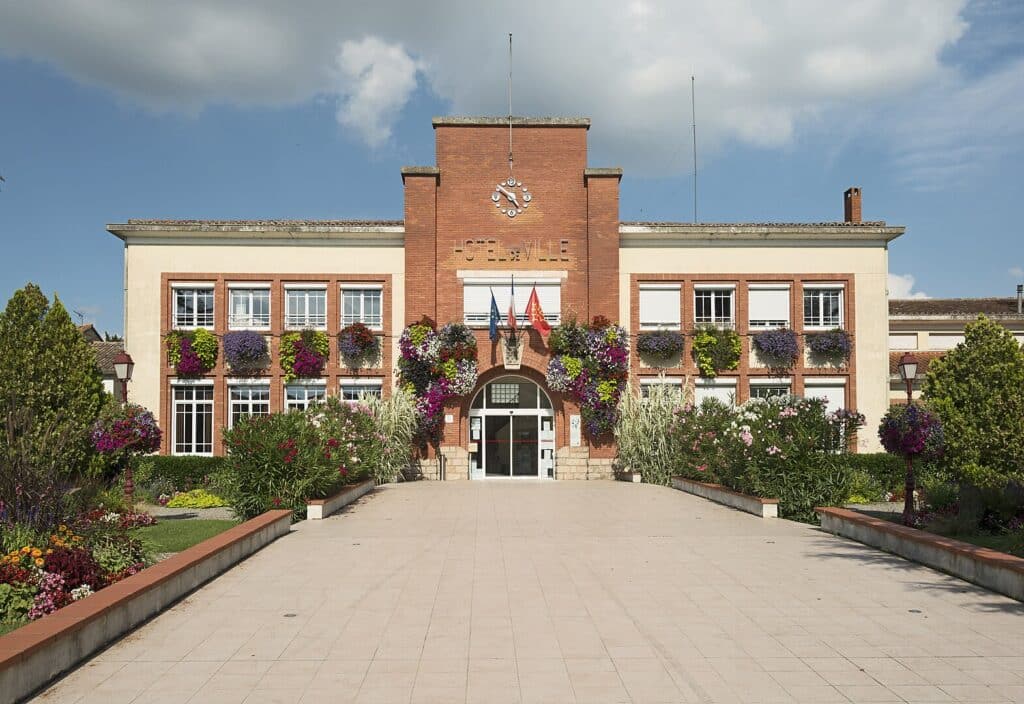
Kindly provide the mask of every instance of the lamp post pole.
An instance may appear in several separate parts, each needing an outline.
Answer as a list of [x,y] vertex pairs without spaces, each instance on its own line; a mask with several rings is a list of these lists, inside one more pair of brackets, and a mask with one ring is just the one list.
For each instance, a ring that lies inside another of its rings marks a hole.
[[[905,525],[913,524],[915,479],[913,472],[913,459],[911,455],[906,455],[905,495],[903,521]],[[913,404],[913,383],[917,373],[918,364],[916,358],[908,352],[901,356],[898,366],[900,375],[906,385],[908,407]]]
[[[120,382],[121,386],[122,405],[126,406],[128,402],[128,382],[133,374],[134,361],[123,349],[114,359],[115,375]],[[124,477],[124,485],[125,499],[129,508],[133,507],[133,498],[134,488],[130,452],[125,460]]]

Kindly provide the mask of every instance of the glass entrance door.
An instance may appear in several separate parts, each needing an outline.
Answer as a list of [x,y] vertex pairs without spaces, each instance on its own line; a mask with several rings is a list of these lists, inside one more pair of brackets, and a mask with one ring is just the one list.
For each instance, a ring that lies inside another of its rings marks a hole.
[[512,477],[538,476],[539,462],[539,437],[537,416],[484,416],[484,444],[485,472],[487,476],[500,477]]
[[534,382],[518,377],[501,377],[485,386],[473,400],[469,413],[470,435],[470,472],[475,478],[490,477],[554,477],[554,415],[550,400]]

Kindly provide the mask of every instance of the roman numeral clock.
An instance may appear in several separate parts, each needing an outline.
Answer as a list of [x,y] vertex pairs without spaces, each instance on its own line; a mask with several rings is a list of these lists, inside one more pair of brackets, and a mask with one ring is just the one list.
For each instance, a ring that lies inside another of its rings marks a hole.
[[491,195],[491,200],[499,210],[510,218],[514,218],[528,208],[533,198],[527,186],[511,176],[502,182],[497,184]]

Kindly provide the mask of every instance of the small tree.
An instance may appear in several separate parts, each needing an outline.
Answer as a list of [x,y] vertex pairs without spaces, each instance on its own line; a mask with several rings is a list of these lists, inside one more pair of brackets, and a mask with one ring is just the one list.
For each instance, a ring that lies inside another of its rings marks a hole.
[[943,421],[947,446],[946,455],[951,468],[961,481],[984,488],[1001,489],[1011,482],[1024,482],[1024,352],[1009,331],[982,315],[965,327],[965,341],[931,364],[926,377],[923,394]]
[[[76,473],[85,469],[92,455],[89,436],[92,425],[104,403],[102,381],[92,348],[74,324],[60,301],[55,297],[52,306],[36,284],[29,284],[15,293],[0,316],[0,396],[5,402],[26,410],[33,420],[31,426],[24,429],[25,438],[38,456],[45,456],[64,472]],[[55,434],[65,440],[57,447],[44,439]]]

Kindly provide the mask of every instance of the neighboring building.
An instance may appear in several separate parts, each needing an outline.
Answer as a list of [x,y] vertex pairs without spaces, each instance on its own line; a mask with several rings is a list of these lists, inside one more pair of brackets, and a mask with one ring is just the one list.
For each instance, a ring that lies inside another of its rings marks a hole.
[[[710,380],[698,377],[688,336],[685,354],[661,375],[632,357],[633,383],[695,383],[697,397],[716,396],[742,402],[751,396],[782,392],[824,397],[832,408],[858,408],[873,428],[888,406],[886,292],[888,243],[905,229],[861,220],[860,189],[846,191],[843,222],[715,224],[619,222],[619,170],[587,166],[587,118],[515,118],[513,187],[509,184],[509,126],[506,118],[435,118],[436,166],[402,168],[405,196],[404,221],[237,221],[131,220],[107,228],[125,242],[125,339],[136,364],[130,398],[155,410],[165,431],[164,453],[221,454],[220,428],[242,413],[265,413],[300,407],[326,394],[391,393],[401,329],[425,315],[437,322],[463,321],[477,330],[481,374],[477,391],[448,407],[442,449],[449,479],[478,475],[590,478],[610,476],[615,446],[580,434],[577,404],[544,388],[549,352],[539,333],[530,329],[521,369],[507,372],[486,328],[492,290],[503,316],[509,308],[510,276],[516,276],[518,323],[526,328],[525,303],[534,285],[549,323],[605,315],[633,332],[658,328],[691,333],[699,322],[735,327],[745,347],[739,368]],[[272,364],[263,377],[233,377],[222,363],[201,379],[177,379],[160,340],[170,329],[206,327],[219,336],[236,328],[258,329],[269,338]],[[843,326],[855,341],[849,363],[831,368],[804,358],[785,376],[765,368],[749,350],[752,331],[786,325],[799,333]],[[330,361],[322,379],[286,385],[277,362],[281,334],[301,327],[325,330],[332,340]],[[352,321],[362,321],[386,339],[378,368],[352,372],[339,363],[336,333]],[[863,433],[861,448],[876,449],[874,433]]]
[[1010,330],[1018,341],[1024,344],[1024,292],[1018,287],[1018,297],[889,300],[890,402],[895,403],[906,403],[906,386],[899,374],[898,361],[903,354],[911,352],[918,361],[918,370],[914,385],[914,397],[918,399],[929,363],[964,341],[964,328],[966,324],[984,315]]
[[123,401],[121,385],[117,380],[114,367],[114,360],[118,353],[124,349],[124,343],[120,341],[105,341],[92,324],[78,326],[80,331],[92,347],[96,356],[97,365],[101,373],[104,390],[113,396],[119,402]]

